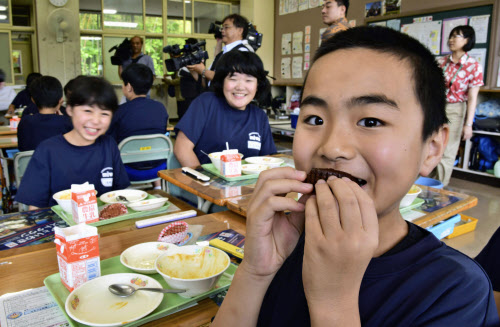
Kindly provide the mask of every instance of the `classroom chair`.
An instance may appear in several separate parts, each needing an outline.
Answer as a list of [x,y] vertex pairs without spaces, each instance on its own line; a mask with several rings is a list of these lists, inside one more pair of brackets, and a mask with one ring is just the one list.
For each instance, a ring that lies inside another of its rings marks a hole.
[[[122,160],[124,164],[155,160],[168,159],[170,154],[173,153],[173,146],[171,140],[163,134],[152,134],[150,135],[131,136],[121,141],[118,146]],[[160,179],[160,177],[138,181],[131,181],[131,184],[140,184],[149,183]],[[162,190],[163,188],[163,182],[162,184]]]
[[[17,188],[19,188],[20,183],[27,167],[30,160],[34,152],[34,150],[30,150],[32,151],[27,151],[19,152],[15,153],[14,158],[14,172]],[[19,210],[20,212],[29,210],[29,206],[19,203]]]

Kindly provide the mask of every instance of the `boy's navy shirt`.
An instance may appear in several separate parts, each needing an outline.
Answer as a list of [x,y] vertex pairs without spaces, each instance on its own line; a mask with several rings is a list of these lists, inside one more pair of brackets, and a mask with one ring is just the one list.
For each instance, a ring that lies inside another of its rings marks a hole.
[[32,104],[34,105],[33,101],[31,100],[31,96],[27,89],[24,89],[18,93],[14,99],[11,104],[15,106],[15,109]]
[[27,116],[34,115],[39,113],[39,110],[35,103],[32,102],[31,101],[23,111],[21,119],[22,118],[27,117]]
[[246,157],[261,156],[276,153],[276,148],[273,139],[268,118],[263,110],[252,104],[247,105],[246,110],[240,110],[230,107],[225,98],[220,98],[211,92],[206,92],[197,97],[191,104],[186,113],[175,127],[175,132],[182,131],[195,146],[193,150],[201,164],[210,163],[210,159],[205,153],[219,152],[226,149],[226,141],[231,149],[236,149]]
[[17,134],[18,138],[18,147],[20,151],[26,151],[35,150],[38,145],[43,141],[53,136],[64,134],[72,130],[72,124],[69,117],[55,114],[43,114],[37,113],[37,114],[24,117],[19,123]]
[[[362,280],[359,297],[359,309],[362,326],[500,326],[499,320],[490,283],[485,273],[478,264],[465,255],[449,247],[437,239],[429,232],[414,225],[410,228],[419,228],[425,234],[419,241],[396,254],[374,258],[370,262]],[[295,249],[277,273],[267,291],[262,304],[257,326],[310,326],[310,316],[302,280],[302,269],[305,237],[303,233]]]
[[478,255],[475,259],[485,270],[491,280],[494,291],[500,292],[500,228],[498,228],[482,251]]
[[76,146],[69,143],[61,134],[43,141],[36,149],[30,161],[20,184],[16,198],[17,202],[42,208],[58,204],[52,197],[56,192],[70,188],[72,184],[81,184],[87,182],[94,185],[98,195],[114,190],[123,189],[131,185],[124,167],[115,140],[108,136],[100,136],[93,144],[86,146]]

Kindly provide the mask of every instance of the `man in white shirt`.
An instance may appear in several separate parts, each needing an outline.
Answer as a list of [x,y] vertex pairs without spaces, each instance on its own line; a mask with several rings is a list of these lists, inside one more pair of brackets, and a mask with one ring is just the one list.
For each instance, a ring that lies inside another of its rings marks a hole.
[[0,116],[0,122],[4,124],[8,124],[9,122],[4,116],[5,112],[9,107],[16,95],[15,91],[12,87],[8,86],[5,85],[5,77],[6,77],[5,73],[1,68],[0,70],[0,112],[3,112]]
[[253,48],[243,41],[247,37],[248,31],[248,20],[243,16],[236,14],[232,14],[226,17],[225,17],[222,23],[222,39],[217,39],[217,45],[216,49],[220,49],[221,42],[225,44],[221,51],[216,51],[216,55],[210,67],[207,69],[203,62],[201,63],[187,66],[190,72],[194,72],[198,74],[207,81],[211,81],[215,74],[215,67],[217,62],[223,54],[234,49],[234,50],[245,51],[254,51]]

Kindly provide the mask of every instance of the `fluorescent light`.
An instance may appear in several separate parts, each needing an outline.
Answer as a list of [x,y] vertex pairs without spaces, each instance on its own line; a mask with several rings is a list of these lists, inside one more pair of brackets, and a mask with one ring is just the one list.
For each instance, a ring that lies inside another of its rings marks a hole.
[[120,27],[135,28],[137,27],[138,23],[126,22],[120,22],[104,21],[104,26]]
[[186,0],[185,3],[191,3],[191,1],[190,0]]
[[91,36],[82,36],[81,39],[84,40],[94,40],[99,41],[103,39],[101,37]]
[[6,20],[7,19],[7,15],[0,15],[0,20]]
[[103,13],[106,14],[116,14],[117,12],[117,10],[115,9],[103,9]]
[[0,6],[0,11],[7,11],[7,8],[9,7],[4,6]]

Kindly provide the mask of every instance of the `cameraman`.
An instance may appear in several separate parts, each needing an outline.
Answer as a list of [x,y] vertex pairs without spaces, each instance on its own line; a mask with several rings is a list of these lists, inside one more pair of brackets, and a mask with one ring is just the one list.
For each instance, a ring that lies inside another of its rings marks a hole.
[[[205,81],[211,81],[214,77],[215,73],[215,69],[213,69],[222,55],[232,50],[247,51],[254,52],[253,48],[243,43],[243,40],[247,37],[248,31],[248,20],[242,16],[237,14],[232,14],[226,17],[225,17],[222,23],[222,39],[217,39],[216,55],[209,69],[207,69],[203,63],[186,66],[196,79],[195,73],[201,76]],[[225,44],[221,52],[221,42]]]
[[150,68],[153,74],[153,81],[156,77],[153,60],[151,57],[142,53],[143,42],[143,38],[139,36],[135,36],[130,39],[131,51],[131,58],[123,62],[123,64],[118,66],[118,73],[121,80],[122,72],[126,67],[132,63],[138,63],[143,64]]

